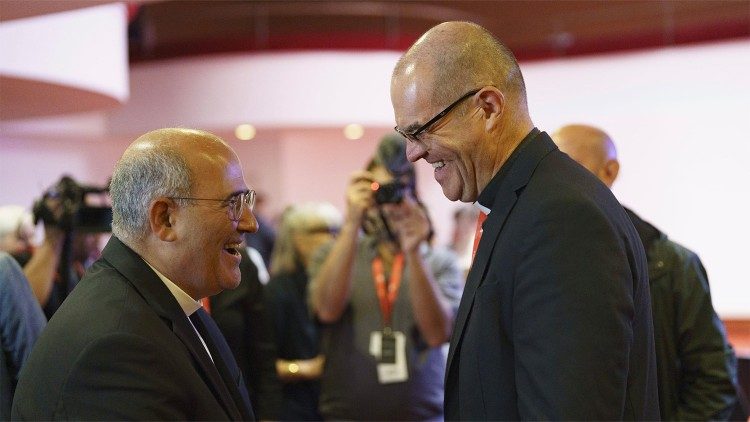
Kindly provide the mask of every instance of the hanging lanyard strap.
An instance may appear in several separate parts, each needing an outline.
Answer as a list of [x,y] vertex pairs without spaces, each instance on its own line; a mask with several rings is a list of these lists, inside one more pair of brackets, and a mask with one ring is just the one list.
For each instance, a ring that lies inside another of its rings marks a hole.
[[374,258],[372,262],[372,269],[374,281],[384,325],[384,327],[391,328],[391,322],[393,307],[397,297],[401,282],[404,263],[404,255],[400,252],[394,259],[389,279],[387,285],[386,282],[382,260],[379,256]]

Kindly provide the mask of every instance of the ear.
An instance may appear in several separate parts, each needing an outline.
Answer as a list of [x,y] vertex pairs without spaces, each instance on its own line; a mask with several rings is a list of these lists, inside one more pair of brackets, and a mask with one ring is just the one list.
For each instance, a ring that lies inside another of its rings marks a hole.
[[495,87],[485,87],[480,93],[478,99],[478,106],[482,109],[485,121],[485,131],[491,131],[501,124],[501,118],[503,114],[505,103],[505,98],[503,93]]
[[615,159],[611,159],[606,162],[604,166],[600,170],[600,179],[602,179],[607,186],[611,188],[615,181],[619,173],[619,162]]
[[176,240],[176,233],[173,226],[175,222],[177,208],[175,203],[172,199],[161,197],[153,200],[149,208],[149,224],[152,232],[159,240],[170,242]]

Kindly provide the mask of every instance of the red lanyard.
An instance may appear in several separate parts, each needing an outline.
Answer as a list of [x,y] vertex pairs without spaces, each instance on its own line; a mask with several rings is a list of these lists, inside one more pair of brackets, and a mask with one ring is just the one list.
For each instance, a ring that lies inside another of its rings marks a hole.
[[372,262],[372,269],[375,286],[385,327],[390,327],[393,307],[397,297],[401,282],[404,263],[404,255],[400,253],[394,257],[391,273],[387,285],[383,269],[383,261],[379,256],[374,258]]

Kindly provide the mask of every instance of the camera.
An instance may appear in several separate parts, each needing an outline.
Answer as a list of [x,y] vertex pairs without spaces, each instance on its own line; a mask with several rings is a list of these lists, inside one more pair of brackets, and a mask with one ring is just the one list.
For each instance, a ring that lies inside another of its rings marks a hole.
[[397,181],[386,184],[380,185],[374,193],[374,198],[376,203],[378,204],[395,203],[393,204],[399,203],[403,200],[406,193],[407,186],[404,184]]
[[[42,197],[35,202],[33,207],[34,223],[42,221],[47,225],[52,225],[68,232],[74,231],[88,233],[111,232],[112,210],[110,206],[98,206],[90,205],[98,199],[100,203],[108,196],[108,187],[98,187],[81,185],[69,176],[63,176],[58,182],[44,193]],[[48,198],[59,201],[60,211],[56,212],[50,209],[47,202]]]

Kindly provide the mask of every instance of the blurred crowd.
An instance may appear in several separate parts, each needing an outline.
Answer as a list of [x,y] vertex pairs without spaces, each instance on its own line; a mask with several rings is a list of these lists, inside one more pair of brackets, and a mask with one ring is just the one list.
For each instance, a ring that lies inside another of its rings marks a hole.
[[[471,419],[602,419],[747,420],[746,402],[737,380],[737,361],[712,305],[707,274],[698,256],[616,201],[610,191],[620,167],[613,139],[600,128],[580,124],[563,126],[549,136],[532,125],[527,113],[523,81],[512,54],[477,25],[456,22],[437,27],[405,54],[394,71],[393,98],[398,123],[413,123],[383,137],[369,160],[349,177],[344,211],[324,202],[290,204],[276,216],[263,214],[263,197],[246,185],[238,156],[220,137],[195,129],[161,129],[142,135],[125,151],[107,188],[84,187],[65,177],[32,207],[0,206],[0,419],[102,419],[418,420]],[[475,204],[456,207],[453,220],[436,223],[454,228],[448,245],[435,244],[432,218],[417,189],[414,161],[429,161],[447,198]],[[430,81],[455,82],[452,71],[475,78],[502,61],[508,67],[505,81],[466,91],[460,85],[428,100],[414,100],[408,87]],[[453,142],[459,137],[422,136],[427,132],[445,130],[459,118],[473,121],[465,131],[482,139],[474,144]],[[437,60],[436,44],[459,56],[433,75],[418,64]],[[436,102],[445,108],[431,119],[414,119],[412,106]],[[478,46],[497,54],[498,61],[476,59]],[[105,201],[88,201],[91,194],[107,197]]]

